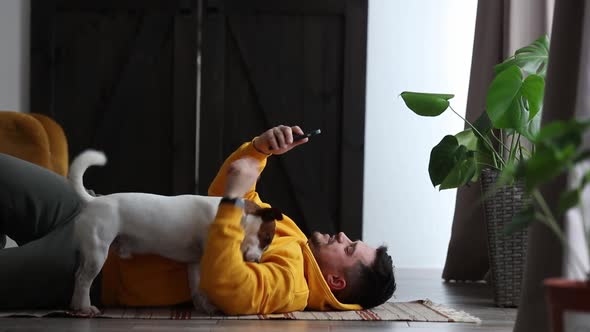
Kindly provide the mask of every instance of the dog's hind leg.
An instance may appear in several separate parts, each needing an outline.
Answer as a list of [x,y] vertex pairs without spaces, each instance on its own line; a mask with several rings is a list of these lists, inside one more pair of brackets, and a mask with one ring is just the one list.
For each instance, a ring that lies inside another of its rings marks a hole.
[[78,316],[93,317],[100,314],[100,310],[91,304],[90,295],[90,289],[93,281],[100,271],[108,255],[108,246],[106,242],[99,243],[100,241],[96,238],[90,241],[95,243],[89,243],[81,244],[80,257],[80,262],[75,277],[75,285],[70,307],[74,311],[74,315]]
[[187,267],[188,275],[189,287],[191,291],[191,296],[194,307],[199,311],[212,315],[220,312],[208,299],[208,297],[199,289],[200,279],[200,268],[198,263],[192,263],[188,265],[188,269]]

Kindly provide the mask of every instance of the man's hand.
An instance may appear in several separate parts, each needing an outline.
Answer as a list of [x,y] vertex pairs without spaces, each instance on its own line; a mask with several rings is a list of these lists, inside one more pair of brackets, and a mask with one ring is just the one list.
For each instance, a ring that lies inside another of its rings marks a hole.
[[287,127],[289,126],[280,125],[264,132],[253,141],[254,147],[259,151],[267,154],[271,153],[277,155],[283,154],[297,146],[306,143],[310,139],[306,138],[293,143],[293,134],[303,135],[304,133],[299,126]]
[[252,158],[242,158],[244,159],[239,159],[233,162],[228,169],[227,174],[226,188],[225,189],[224,196],[234,198],[243,197],[252,187],[256,182],[259,175],[259,167],[260,165],[258,161]]

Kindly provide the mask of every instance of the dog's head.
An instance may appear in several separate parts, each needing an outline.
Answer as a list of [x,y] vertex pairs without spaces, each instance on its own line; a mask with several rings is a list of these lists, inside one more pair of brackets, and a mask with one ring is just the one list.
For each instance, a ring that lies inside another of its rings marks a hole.
[[263,252],[268,248],[274,237],[276,225],[276,221],[279,221],[283,219],[282,213],[277,208],[262,208],[252,201],[245,200],[244,215],[241,222],[245,235],[240,247],[244,260],[252,262],[259,262]]

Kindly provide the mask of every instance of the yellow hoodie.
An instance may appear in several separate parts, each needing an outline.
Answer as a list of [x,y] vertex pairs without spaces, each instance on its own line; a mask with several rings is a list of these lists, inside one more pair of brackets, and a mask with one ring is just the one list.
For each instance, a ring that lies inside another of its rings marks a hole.
[[[264,252],[260,263],[243,262],[240,245],[244,235],[240,223],[242,210],[229,204],[220,204],[216,219],[210,228],[207,243],[201,263],[201,287],[216,306],[227,314],[260,314],[286,312],[307,309],[320,310],[360,310],[361,306],[340,303],[330,290],[307,243],[307,238],[290,218],[284,215],[284,220],[277,223],[274,239],[268,250]],[[188,286],[186,264],[153,255],[135,255],[130,259],[122,259],[113,253],[108,258],[102,271],[102,304],[108,305],[147,306],[171,305],[190,301],[190,291]],[[227,159],[209,188],[209,195],[222,197],[225,186],[227,168],[231,162],[244,157],[251,157],[260,161],[260,173],[266,164],[267,156],[256,151],[251,143],[245,143]],[[253,186],[245,197],[262,206],[270,206],[261,201]]]
[[[212,303],[227,314],[258,314],[284,312],[307,309],[320,310],[360,310],[361,306],[341,303],[334,296],[324,278],[308,244],[308,239],[291,219],[286,216],[277,225],[273,242],[263,254],[260,263],[243,262],[240,246],[244,236],[240,223],[242,210],[230,204],[221,204],[214,222],[209,229],[208,239],[201,262],[201,289],[205,291]],[[240,158],[249,157],[257,159],[260,163],[260,173],[265,168],[267,156],[258,152],[251,143],[245,143],[227,159],[209,188],[209,196],[222,196],[225,186],[227,169],[232,162]],[[244,197],[264,207],[270,206],[260,200],[254,185]]]

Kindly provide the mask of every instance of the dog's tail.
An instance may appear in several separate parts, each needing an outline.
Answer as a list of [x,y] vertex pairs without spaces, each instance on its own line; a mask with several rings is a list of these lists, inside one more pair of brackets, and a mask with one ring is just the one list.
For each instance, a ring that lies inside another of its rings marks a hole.
[[70,166],[69,171],[68,178],[75,190],[83,201],[88,202],[94,198],[90,195],[84,187],[83,180],[83,175],[87,168],[94,165],[104,166],[107,161],[105,154],[99,151],[93,150],[86,150],[74,159]]

